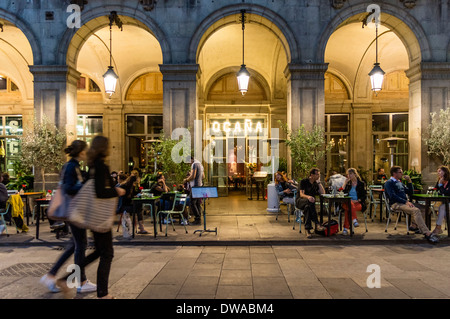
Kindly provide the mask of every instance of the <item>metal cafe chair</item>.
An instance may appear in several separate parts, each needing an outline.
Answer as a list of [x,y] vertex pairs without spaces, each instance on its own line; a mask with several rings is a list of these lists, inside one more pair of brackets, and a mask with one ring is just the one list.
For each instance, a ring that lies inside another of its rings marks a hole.
[[381,189],[384,187],[381,185],[370,185],[369,188],[369,210],[373,208],[373,215],[371,216],[372,218],[372,223],[376,217],[377,207],[377,206],[381,204],[379,199],[375,199],[374,196],[373,189]]
[[394,229],[395,231],[397,228],[398,222],[401,215],[404,214],[405,216],[406,223],[407,235],[409,235],[409,227],[408,214],[400,210],[396,210],[392,208],[389,204],[389,199],[387,194],[386,193],[384,191],[382,196],[385,204],[385,206],[388,212],[387,222],[385,232],[387,232],[388,227],[390,219],[392,214],[397,213],[397,218],[396,223]]
[[[6,209],[1,209],[0,212],[0,219],[5,228],[5,230],[7,237],[9,237],[7,225],[7,221],[5,220],[4,216],[9,214],[10,212],[11,214],[11,206],[8,202]],[[16,227],[16,232],[19,233],[19,230],[18,230],[13,218],[10,215],[10,221],[9,219],[10,224],[10,226],[13,222]]]
[[175,231],[175,228],[173,222],[173,215],[179,215],[180,218],[184,227],[186,233],[188,233],[187,229],[186,228],[186,220],[183,215],[186,206],[187,194],[177,193],[174,198],[173,205],[171,210],[163,210],[158,212],[157,214],[158,220],[160,219],[160,215],[162,214],[166,214],[166,221],[167,219],[166,226],[165,235],[167,238],[167,232],[169,221],[169,219],[172,225],[173,231]]
[[294,204],[292,204],[286,203],[282,201],[281,197],[279,197],[280,203],[280,205],[277,211],[276,220],[278,220],[278,214],[280,213],[281,209],[281,205],[286,205],[287,209],[288,219],[289,224],[290,222],[290,217],[291,213],[290,213],[292,209],[292,205],[294,205],[294,210],[296,209],[295,206],[297,190],[293,190],[294,195],[293,200],[294,198]]

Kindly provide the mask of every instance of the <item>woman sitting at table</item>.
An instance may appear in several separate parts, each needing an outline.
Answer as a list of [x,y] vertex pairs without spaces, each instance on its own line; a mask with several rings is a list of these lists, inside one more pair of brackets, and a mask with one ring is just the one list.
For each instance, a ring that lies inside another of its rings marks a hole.
[[[162,172],[158,172],[156,179],[156,183],[152,190],[152,193],[156,196],[160,196],[164,193],[168,193],[170,190],[168,186],[166,185],[165,178],[164,174]],[[172,204],[170,201],[161,199],[159,204],[160,206],[160,210],[169,210],[172,208]]]
[[[133,208],[132,199],[136,196],[139,191],[136,187],[137,179],[137,175],[130,175],[125,181],[119,184],[119,187],[125,189],[126,192],[124,196],[121,196],[119,200],[120,204],[118,211],[118,213],[122,213],[125,215],[121,218],[128,220],[129,217],[127,215],[131,212]],[[138,234],[148,234],[148,231],[145,230],[143,223],[143,219],[142,210],[136,212],[138,220],[139,229]],[[123,180],[124,174],[119,175],[119,180]]]
[[292,214],[295,208],[294,195],[295,190],[296,192],[296,186],[292,184],[293,180],[288,181],[286,177],[282,172],[278,171],[275,175],[275,187],[277,191],[279,197],[282,201],[284,203],[289,204],[291,205],[291,209],[290,213]]
[[[344,193],[348,194],[351,198],[351,209],[353,226],[358,227],[359,225],[357,219],[357,211],[365,212],[367,207],[366,202],[366,197],[367,197],[364,183],[361,179],[356,169],[350,167],[347,171],[348,178],[344,184]],[[348,210],[347,203],[345,203],[342,205],[345,212],[344,219],[344,224],[343,235],[347,235],[349,226]]]
[[[450,169],[446,166],[442,166],[437,169],[438,180],[435,187],[438,191],[440,195],[450,196],[450,182],[449,184],[450,177]],[[441,228],[442,223],[444,218],[445,218],[446,214],[445,204],[441,204],[439,207],[439,211],[438,216],[436,223],[436,227],[432,233],[437,235],[443,232]]]

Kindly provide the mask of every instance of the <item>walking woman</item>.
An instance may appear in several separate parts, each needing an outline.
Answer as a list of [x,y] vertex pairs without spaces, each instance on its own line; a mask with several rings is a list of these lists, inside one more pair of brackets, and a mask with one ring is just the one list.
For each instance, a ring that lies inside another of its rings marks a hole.
[[[56,275],[58,271],[73,253],[74,255],[75,264],[80,265],[80,277],[81,285],[77,289],[77,293],[83,293],[96,291],[97,287],[86,278],[85,269],[82,265],[84,262],[86,246],[87,246],[87,237],[86,230],[78,227],[66,221],[70,228],[72,235],[72,239],[65,251],[59,258],[50,271],[41,278],[41,283],[45,285],[52,292],[58,292],[59,288],[56,285]],[[62,172],[62,189],[71,198],[76,195],[81,188],[83,183],[83,179],[79,162],[86,160],[87,145],[85,141],[75,140],[65,149],[65,153],[71,158],[63,167]]]
[[[89,178],[94,178],[95,182],[95,190],[97,198],[111,198],[125,195],[125,190],[115,186],[108,167],[104,162],[108,154],[109,143],[107,138],[103,136],[95,136],[91,143],[91,146],[87,153],[87,162],[89,169]],[[85,258],[84,267],[99,258],[100,259],[97,271],[97,297],[101,299],[114,299],[108,292],[108,286],[110,270],[113,257],[113,250],[112,231],[102,233],[92,231],[96,250]],[[67,296],[70,290],[67,285],[67,279],[69,276],[58,280],[57,284],[65,294]]]
[[[352,222],[355,228],[359,226],[357,219],[357,211],[365,211],[367,206],[366,203],[366,197],[367,197],[364,183],[361,179],[356,169],[354,168],[349,168],[347,171],[348,178],[344,184],[344,193],[347,193],[351,198],[351,206]],[[343,204],[344,211],[345,211],[343,235],[347,235],[349,226],[348,209],[347,204]]]
[[[448,166],[440,166],[437,171],[438,179],[437,184],[436,182],[435,188],[439,191],[439,195],[450,196],[450,172]],[[445,204],[441,204],[439,207],[439,211],[435,229],[433,231],[434,235],[438,235],[443,233],[441,226],[446,214]]]

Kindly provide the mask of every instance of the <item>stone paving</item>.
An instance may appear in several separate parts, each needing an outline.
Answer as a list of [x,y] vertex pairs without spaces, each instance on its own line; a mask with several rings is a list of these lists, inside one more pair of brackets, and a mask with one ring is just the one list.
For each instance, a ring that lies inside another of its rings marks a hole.
[[[115,253],[110,279],[110,292],[120,299],[163,299],[170,300],[193,299],[366,299],[402,299],[421,298],[446,299],[450,297],[450,281],[448,265],[450,261],[450,243],[445,230],[438,245],[428,244],[419,233],[406,235],[406,227],[403,220],[395,231],[393,222],[385,233],[386,221],[380,222],[378,214],[374,221],[368,220],[368,233],[365,232],[363,216],[359,216],[360,227],[355,229],[355,235],[351,237],[340,234],[327,238],[317,235],[307,240],[303,226],[300,234],[298,225],[293,229],[293,218],[289,224],[285,206],[276,221],[276,214],[266,212],[267,201],[249,201],[243,196],[228,198],[211,199],[207,207],[207,230],[217,227],[218,233],[193,234],[195,230],[202,229],[204,225],[189,225],[187,235],[181,225],[175,225],[175,232],[170,227],[167,238],[160,232],[155,239],[153,234],[139,235],[130,240],[123,239],[121,229],[117,233],[117,223],[113,229]],[[39,279],[62,252],[68,238],[56,239],[46,219],[41,225],[40,239],[35,239],[35,225],[30,225],[30,232],[17,234],[10,228],[10,237],[2,235],[0,239],[0,295],[2,299],[61,299],[63,295],[49,293],[39,283]],[[367,280],[371,273],[366,269],[373,264],[380,266],[381,288],[368,288]],[[96,282],[96,262],[87,269],[88,278]],[[96,293],[81,295],[74,294],[73,298],[96,299]],[[146,230],[152,231],[153,227],[150,216],[145,215]],[[64,272],[65,268],[73,259],[59,271]],[[93,250],[89,246],[87,253]]]
[[[425,242],[423,235],[411,233],[407,236],[405,222],[403,217],[395,231],[396,214],[392,219],[386,232],[386,219],[380,220],[379,210],[374,219],[368,218],[367,223],[368,232],[365,231],[364,218],[362,214],[358,212],[359,227],[354,229],[355,233],[353,237],[345,236],[341,232],[331,237],[323,237],[315,234],[312,239],[307,239],[302,223],[302,233],[299,232],[299,224],[294,222],[293,216],[288,220],[286,205],[282,207],[277,220],[276,213],[267,213],[267,201],[248,200],[246,196],[240,195],[213,199],[209,199],[206,206],[206,229],[211,230],[217,229],[217,233],[213,232],[195,233],[194,232],[205,228],[204,224],[200,225],[187,225],[188,233],[186,234],[183,226],[175,223],[175,232],[169,225],[167,238],[165,234],[165,225],[162,225],[162,232],[158,229],[158,235],[154,238],[152,218],[149,214],[144,215],[144,225],[149,234],[144,235],[136,234],[134,239],[124,239],[122,235],[122,227],[118,228],[117,221],[113,229],[114,242],[119,245],[132,243],[136,245],[156,244],[173,245],[183,244],[196,245],[208,244],[221,245],[272,244],[294,244],[299,243],[310,245],[334,243],[347,244],[363,243],[370,244],[403,243],[421,243]],[[15,233],[14,227],[9,227],[10,236],[0,235],[0,245],[38,245],[59,244],[64,245],[68,238],[56,239],[55,234],[50,231],[48,220],[40,223],[39,239],[35,239],[36,231],[35,224],[30,224],[28,233]],[[446,242],[448,233],[446,229],[440,237],[442,242]],[[432,229],[436,218],[432,217]],[[324,221],[329,218],[325,214]],[[332,217],[337,220],[337,216]]]
[[[120,299],[310,299],[404,299],[419,298],[446,299],[450,297],[450,271],[448,267],[450,260],[450,246],[436,246],[411,244],[390,246],[379,245],[291,246],[135,246],[116,246],[114,259],[110,276],[110,293]],[[40,277],[62,251],[53,247],[33,247],[16,248],[0,247],[0,295],[2,299],[63,299],[62,293],[50,293],[38,283]],[[378,264],[380,271],[380,288],[368,288],[367,281],[372,272],[367,270],[370,264]],[[26,267],[39,266],[35,272],[28,275],[19,275],[7,270],[19,266]],[[95,283],[97,262],[87,268],[87,277]],[[74,292],[72,298],[81,299],[95,299],[96,293],[78,294]],[[71,258],[58,274],[63,274]]]

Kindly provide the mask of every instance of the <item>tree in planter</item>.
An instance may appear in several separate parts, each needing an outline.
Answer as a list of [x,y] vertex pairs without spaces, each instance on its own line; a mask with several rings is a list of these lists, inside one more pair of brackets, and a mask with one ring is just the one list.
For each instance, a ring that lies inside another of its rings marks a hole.
[[311,131],[307,131],[303,124],[298,130],[290,130],[286,124],[278,121],[282,129],[287,135],[286,144],[289,148],[291,152],[292,164],[292,174],[294,179],[299,179],[306,178],[311,168],[317,167],[319,161],[325,156],[326,152],[330,150],[331,146],[326,144],[324,130],[322,127],[315,125]]
[[66,160],[63,156],[64,152],[63,152],[66,142],[66,137],[65,133],[61,131],[44,116],[41,123],[36,120],[33,123],[33,128],[26,130],[25,134],[20,138],[21,142],[21,149],[20,156],[24,166],[30,168],[34,167],[40,171],[42,177],[43,189],[45,192],[45,174],[51,172],[59,171]]
[[431,122],[428,128],[428,136],[423,139],[428,147],[428,154],[437,156],[441,158],[444,165],[450,165],[450,108],[445,109],[441,109],[439,113],[433,112],[431,114]]
[[[166,178],[167,182],[176,183],[181,183],[189,171],[191,166],[190,162],[185,164],[185,158],[182,158],[183,154],[183,150],[189,149],[189,154],[192,154],[188,140],[189,139],[177,140],[173,140],[169,137],[166,137],[163,130],[160,135],[160,142],[154,143],[150,146],[149,153],[151,157],[157,156],[157,166],[159,170],[163,172]],[[175,160],[177,156],[179,160]],[[180,158],[182,162],[179,162]],[[169,187],[172,186],[168,184]]]

